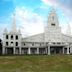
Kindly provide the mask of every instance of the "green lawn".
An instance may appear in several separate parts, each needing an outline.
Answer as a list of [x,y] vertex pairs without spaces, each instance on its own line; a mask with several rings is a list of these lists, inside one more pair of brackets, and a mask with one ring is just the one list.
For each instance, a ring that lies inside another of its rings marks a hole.
[[49,55],[51,56],[45,55],[26,55],[22,56],[0,56],[0,72],[72,72],[72,55]]

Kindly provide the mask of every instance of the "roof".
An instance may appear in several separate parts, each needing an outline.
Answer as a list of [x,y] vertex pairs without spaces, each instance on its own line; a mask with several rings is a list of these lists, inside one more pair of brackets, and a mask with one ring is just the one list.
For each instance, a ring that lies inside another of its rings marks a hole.
[[[41,34],[33,35],[33,36],[29,36],[29,37],[22,38],[22,42],[45,42],[45,36],[44,33],[40,33]],[[68,36],[63,34],[61,35],[61,39],[58,39],[58,40],[60,40],[60,42],[72,42],[72,36]],[[57,41],[55,41],[56,43]],[[51,41],[51,42],[53,42]],[[57,39],[56,39],[57,40]]]
[[67,36],[69,35],[62,34],[62,41],[67,42],[72,42],[72,36]]
[[22,41],[25,42],[44,42],[44,33],[40,33],[40,34],[35,35],[24,38],[22,38]]

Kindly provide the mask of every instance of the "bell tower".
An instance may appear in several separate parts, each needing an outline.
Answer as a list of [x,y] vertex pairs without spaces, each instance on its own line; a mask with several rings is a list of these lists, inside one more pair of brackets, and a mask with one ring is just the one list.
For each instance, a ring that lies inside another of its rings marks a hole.
[[47,25],[45,29],[45,42],[59,42],[61,39],[60,40],[61,36],[61,27],[60,29],[59,24],[58,17],[55,10],[53,9],[52,9],[48,17]]
[[59,27],[59,23],[57,15],[55,10],[53,8],[48,17],[48,24],[47,22],[48,27],[53,27],[51,28],[58,27]]

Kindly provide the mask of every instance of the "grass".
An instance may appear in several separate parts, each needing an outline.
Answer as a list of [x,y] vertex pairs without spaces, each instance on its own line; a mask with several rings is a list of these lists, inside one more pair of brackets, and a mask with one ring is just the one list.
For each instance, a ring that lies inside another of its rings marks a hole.
[[45,55],[26,55],[22,56],[0,56],[0,72],[72,72],[72,55],[49,55],[51,56]]

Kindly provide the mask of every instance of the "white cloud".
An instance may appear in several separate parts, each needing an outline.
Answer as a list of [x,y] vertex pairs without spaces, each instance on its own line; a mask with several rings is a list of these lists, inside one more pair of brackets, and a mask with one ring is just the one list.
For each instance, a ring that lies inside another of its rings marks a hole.
[[23,7],[24,8],[16,8],[15,11],[17,20],[20,24],[19,25],[21,28],[22,35],[23,33],[25,37],[25,35],[32,35],[37,34],[43,32],[44,24],[43,25],[44,21],[43,17],[34,12],[32,11],[34,10],[27,9]]

